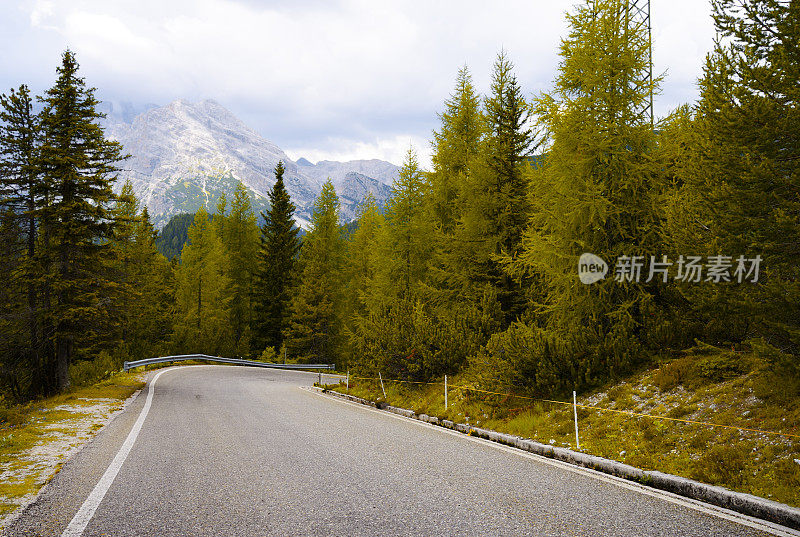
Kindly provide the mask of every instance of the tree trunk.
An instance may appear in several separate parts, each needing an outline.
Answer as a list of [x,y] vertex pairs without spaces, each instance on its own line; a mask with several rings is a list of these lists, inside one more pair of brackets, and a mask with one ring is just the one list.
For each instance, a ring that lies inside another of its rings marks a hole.
[[70,387],[69,369],[72,347],[72,338],[69,336],[62,336],[58,338],[57,345],[57,380],[58,390],[62,392]]

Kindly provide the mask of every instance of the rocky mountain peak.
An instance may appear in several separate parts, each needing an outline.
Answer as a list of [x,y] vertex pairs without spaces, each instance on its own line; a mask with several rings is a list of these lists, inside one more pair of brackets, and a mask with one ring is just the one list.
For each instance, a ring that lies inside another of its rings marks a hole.
[[[163,227],[172,215],[183,212],[195,212],[202,204],[212,211],[223,192],[230,198],[237,182],[241,181],[250,191],[256,211],[266,210],[268,192],[274,183],[274,169],[280,159],[287,169],[283,178],[297,208],[296,217],[299,224],[305,227],[310,219],[313,202],[325,180],[330,177],[338,191],[348,195],[342,199],[342,215],[349,220],[355,213],[355,207],[370,190],[381,204],[388,196],[386,187],[397,177],[398,166],[379,160],[344,162],[324,161],[315,165],[306,159],[293,162],[281,148],[261,136],[215,100],[205,100],[195,103],[179,99],[165,106],[148,108],[128,122],[119,114],[110,114],[105,122],[107,135],[121,142],[131,158],[124,163],[118,188],[128,179],[132,182],[136,195],[146,204],[157,227]],[[367,177],[358,181],[346,177],[351,171]]]

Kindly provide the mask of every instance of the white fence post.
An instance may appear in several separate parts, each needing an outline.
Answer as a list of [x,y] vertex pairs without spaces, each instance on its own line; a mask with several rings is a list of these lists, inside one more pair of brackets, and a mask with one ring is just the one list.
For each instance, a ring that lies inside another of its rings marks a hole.
[[576,445],[576,449],[580,451],[580,446],[578,432],[577,406],[576,399],[576,393],[577,392],[573,391],[573,403],[574,417],[575,429]]
[[448,396],[447,379],[447,375],[445,375],[444,378],[444,406],[445,410],[447,409],[448,405]]
[[381,386],[383,393],[385,401],[387,398],[385,390],[384,385],[382,378],[381,372],[379,372],[379,377]]
[[349,390],[349,368],[347,371],[346,388],[348,392]]

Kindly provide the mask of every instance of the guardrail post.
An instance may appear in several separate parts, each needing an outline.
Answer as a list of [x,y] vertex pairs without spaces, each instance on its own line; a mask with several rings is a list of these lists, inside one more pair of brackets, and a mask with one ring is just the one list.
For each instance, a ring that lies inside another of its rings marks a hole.
[[349,368],[347,371],[346,386],[346,390],[349,391]]

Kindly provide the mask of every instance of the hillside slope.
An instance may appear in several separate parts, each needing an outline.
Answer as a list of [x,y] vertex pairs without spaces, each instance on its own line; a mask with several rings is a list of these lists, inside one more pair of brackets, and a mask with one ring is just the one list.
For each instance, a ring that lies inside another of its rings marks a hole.
[[[768,371],[762,358],[750,353],[740,353],[700,347],[601,389],[578,397],[578,426],[581,451],[619,461],[647,470],[657,470],[764,497],[800,507],[800,380]],[[575,432],[571,397],[536,398],[518,391],[490,394],[465,374],[449,380],[448,406],[445,410],[443,382],[423,385],[384,380],[388,400],[391,404],[423,413],[529,438],[544,443],[575,449]],[[380,384],[375,379],[352,376],[350,382],[350,393],[373,400],[383,400]],[[343,385],[334,389],[345,392]]]

